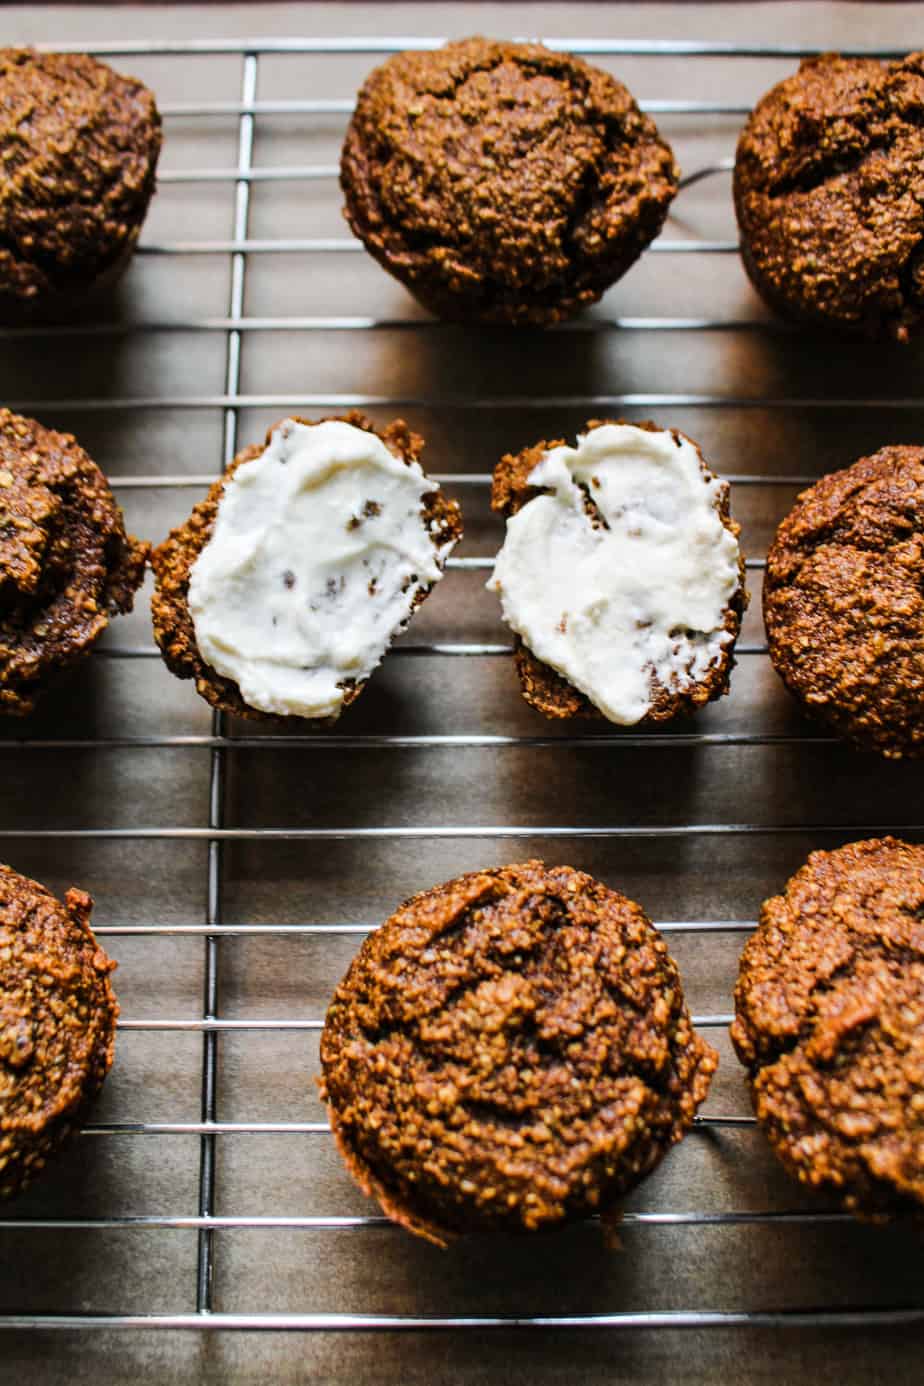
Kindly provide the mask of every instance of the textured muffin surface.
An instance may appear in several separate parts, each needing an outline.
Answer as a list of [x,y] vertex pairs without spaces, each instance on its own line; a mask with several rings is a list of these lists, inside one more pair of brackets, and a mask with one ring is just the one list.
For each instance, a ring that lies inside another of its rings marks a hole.
[[528,1230],[605,1209],[655,1167],[669,1147],[684,1135],[707,1091],[717,1058],[691,1027],[676,968],[663,941],[639,906],[580,871],[533,862],[466,875],[414,897],[367,939],[332,1000],[321,1041],[323,1091],[341,1153],[361,1188],[375,1195],[389,1216],[437,1243],[466,1232]]
[[745,265],[756,288],[775,309],[794,318],[871,336],[889,335],[904,341],[919,327],[924,305],[924,55],[918,52],[888,66],[871,59],[847,59],[831,54],[803,61],[798,72],[771,89],[756,106],[740,138],[735,166],[734,193]]
[[88,924],[93,901],[84,891],[69,890],[64,905],[40,885],[0,865],[0,1198],[16,1195],[43,1167],[47,1156],[64,1141],[78,1121],[83,1108],[98,1092],[112,1064],[118,1007],[108,977],[115,966],[98,945]]
[[[237,683],[208,665],[198,646],[194,621],[188,600],[192,569],[213,534],[224,489],[239,467],[264,455],[279,424],[269,429],[265,443],[242,449],[185,522],[154,551],[152,562],[156,585],[152,600],[154,634],[168,668],[180,678],[194,678],[197,692],[215,708],[250,719],[306,725],[331,723],[332,717],[306,718],[262,711],[246,702]],[[459,506],[435,489],[422,496],[419,519],[437,551],[456,541],[463,533]],[[366,417],[354,411],[336,420],[378,437],[392,455],[408,465],[417,462],[424,441],[398,419],[379,432]],[[343,680],[343,708],[349,705],[361,692],[366,680],[349,678]],[[416,586],[410,615],[432,590],[432,584]],[[328,421],[293,418],[294,423],[308,427]],[[330,523],[342,525],[344,516],[333,515]],[[362,515],[348,520],[348,527],[361,523]]]
[[[727,693],[734,662],[734,648],[748,600],[745,584],[745,561],[739,550],[738,584],[722,617],[727,637],[714,661],[701,677],[684,681],[676,679],[664,684],[652,676],[648,711],[634,725],[651,725],[694,710]],[[592,700],[555,668],[538,657],[518,634],[515,639],[515,661],[524,699],[550,719],[581,718],[600,719],[605,716]],[[494,469],[491,508],[508,518],[515,515],[542,491],[528,479],[551,450],[563,446],[563,440],[542,441],[514,455],[505,455]],[[695,449],[704,484],[714,479],[697,445],[675,430],[662,430],[655,423],[645,422],[631,425],[647,433],[663,434],[691,445]],[[725,530],[736,539],[741,527],[731,518],[728,486],[720,491],[715,511]],[[622,427],[622,421],[590,420],[583,433],[615,424]],[[592,487],[587,503],[593,515]],[[561,592],[562,603],[567,604],[570,594]],[[581,593],[574,591],[575,605],[580,603]]]
[[660,231],[679,181],[673,155],[620,82],[578,59],[540,47],[470,38],[435,51],[398,53],[372,72],[361,90],[343,149],[341,175],[350,225],[376,259],[439,316],[501,323],[552,323],[597,300]]
[[771,660],[788,688],[810,714],[826,721],[837,733],[889,758],[924,756],[924,517],[924,447],[887,447],[841,471],[827,475],[802,494],[780,526],[767,559],[763,604]]
[[833,852],[815,852],[782,893],[763,904],[758,929],[745,946],[735,995],[736,1017],[731,1034],[739,1056],[749,1071],[755,1111],[774,1149],[789,1172],[805,1184],[835,1195],[846,1208],[869,1217],[920,1213],[924,1202],[924,848],[888,838],[851,844]]
[[85,55],[41,54],[25,49],[0,49],[0,313],[10,314],[78,298],[103,277],[113,277],[133,250],[154,188],[155,171],[161,143],[161,123],[152,94],[142,84]]
[[32,712],[36,697],[54,676],[81,661],[108,625],[110,615],[131,610],[134,594],[142,582],[149,547],[125,533],[123,518],[104,475],[70,435],[57,433],[7,410],[0,410],[0,712],[22,715]]

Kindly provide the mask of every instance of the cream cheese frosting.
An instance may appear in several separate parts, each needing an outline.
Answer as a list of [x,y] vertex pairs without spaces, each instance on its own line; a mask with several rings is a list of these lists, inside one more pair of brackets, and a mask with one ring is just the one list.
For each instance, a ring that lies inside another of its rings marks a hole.
[[422,497],[438,489],[416,462],[408,464],[392,454],[378,436],[341,420],[308,425],[289,418],[274,429],[264,453],[239,467],[224,486],[211,536],[191,569],[188,602],[200,654],[211,667],[236,683],[246,704],[268,713],[312,718],[336,716],[343,706],[343,681],[363,681],[377,667],[395,634],[409,621],[416,595],[440,579],[454,540],[438,547],[422,512]]
[[724,627],[725,613],[740,582],[738,542],[723,524],[717,509],[728,484],[703,472],[696,447],[668,430],[653,432],[626,424],[605,424],[578,437],[577,446],[550,449],[528,476],[529,485],[544,489],[507,520],[506,536],[487,587],[500,595],[505,620],[539,659],[560,673],[615,724],[634,725],[651,709],[658,686],[680,692],[703,679],[733,637]]

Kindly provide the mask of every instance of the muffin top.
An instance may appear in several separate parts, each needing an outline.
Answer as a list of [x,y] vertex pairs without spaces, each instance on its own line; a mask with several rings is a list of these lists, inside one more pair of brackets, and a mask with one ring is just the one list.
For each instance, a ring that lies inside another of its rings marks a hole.
[[0,865],[0,1158],[0,1198],[16,1194],[42,1165],[45,1153],[64,1136],[67,1123],[99,1089],[112,1063],[117,1006],[108,977],[115,966],[98,945],[88,924],[93,901],[84,891],[70,890],[63,905],[42,886]]
[[42,54],[26,49],[0,49],[0,301],[24,303],[86,285],[122,259],[133,247],[151,195],[161,140],[161,124],[152,93],[138,81],[117,74],[105,64],[82,54]]
[[819,716],[839,734],[889,758],[924,755],[924,590],[920,581],[924,559],[924,448],[894,445],[824,477],[803,493],[779,528],[767,559],[763,603],[771,660],[784,681],[810,714]]
[[623,85],[606,73],[574,57],[538,46],[469,38],[435,51],[399,53],[374,70],[361,89],[343,150],[342,177],[351,227],[375,256],[441,314],[491,321],[553,321],[594,300],[627,268],[659,230],[678,185],[672,153]]
[[507,517],[506,535],[488,586],[500,595],[505,619],[518,636],[517,662],[525,698],[550,717],[595,716],[623,725],[662,721],[720,695],[726,688],[746,596],[737,525],[729,516],[729,486],[710,472],[697,445],[680,433],[654,425],[592,420],[573,446],[543,442],[500,461],[493,476],[492,506]]
[[917,53],[887,66],[871,59],[844,58],[831,54],[803,61],[797,73],[775,86],[758,104],[739,138],[734,181],[735,198],[746,263],[756,284],[774,306],[795,316],[845,329],[906,339],[924,312],[924,82],[924,54]]
[[604,1208],[649,1172],[689,1126],[708,1089],[717,1058],[691,1027],[676,968],[663,941],[638,905],[579,871],[533,861],[463,876],[414,897],[367,939],[332,1000],[321,1041],[323,1088],[338,1143],[355,1178],[399,1222],[439,1243],[454,1234],[484,1230],[523,1231]]
[[131,610],[134,593],[142,581],[150,546],[126,534],[122,515],[104,475],[72,437],[45,428],[35,422],[0,408],[0,712],[22,715],[32,712],[35,698],[49,677],[82,658],[105,628],[112,613]]
[[750,1072],[756,1112],[784,1165],[804,1183],[835,1193],[847,1208],[869,1215],[920,1211],[924,1192],[924,848],[887,838],[854,843],[832,852],[814,852],[781,894],[763,904],[758,929],[744,948],[735,995],[736,1018],[731,1033],[738,1055]]

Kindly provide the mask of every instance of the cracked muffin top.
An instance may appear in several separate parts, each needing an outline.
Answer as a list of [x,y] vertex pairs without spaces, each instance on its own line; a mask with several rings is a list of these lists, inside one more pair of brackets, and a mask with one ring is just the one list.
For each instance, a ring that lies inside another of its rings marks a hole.
[[892,759],[924,756],[924,589],[920,580],[924,561],[924,447],[893,446],[826,476],[802,494],[779,528],[768,555],[763,594],[764,615],[771,660],[786,685],[807,713],[828,723],[840,735]]
[[611,1207],[614,1201],[650,1172],[689,1127],[708,1090],[717,1056],[692,1028],[677,970],[664,943],[639,906],[582,872],[533,861],[466,875],[411,898],[366,941],[332,999],[321,1041],[322,1088],[339,1148],[353,1177],[398,1223],[438,1243],[465,1232],[530,1230]]
[[41,54],[28,49],[1,49],[0,54],[0,315],[11,318],[35,310],[61,308],[122,268],[135,245],[154,187],[155,171],[161,144],[161,122],[152,93],[140,81],[119,75],[105,64],[83,54]]
[[924,52],[890,64],[829,54],[803,61],[797,73],[772,88],[756,106],[740,137],[735,167],[734,194],[745,265],[756,288],[775,309],[789,316],[851,332],[906,340],[920,327],[924,299]]
[[924,1204],[924,848],[887,838],[853,843],[835,851],[813,853],[780,894],[763,904],[758,929],[744,948],[735,995],[736,1018],[731,1033],[738,1055],[749,1071],[755,1111],[783,1165],[801,1182],[835,1195],[846,1208],[867,1217],[920,1213]]
[[130,611],[143,577],[150,546],[125,533],[123,517],[104,475],[71,435],[59,433],[0,408],[0,713],[31,714],[37,697],[53,677],[84,659],[115,613]]
[[552,323],[597,300],[629,267],[660,230],[679,184],[671,150],[625,88],[608,74],[574,57],[532,44],[503,43],[476,37],[448,44],[438,51],[398,53],[372,72],[361,90],[343,149],[341,175],[349,224],[376,259],[440,317],[501,323]]

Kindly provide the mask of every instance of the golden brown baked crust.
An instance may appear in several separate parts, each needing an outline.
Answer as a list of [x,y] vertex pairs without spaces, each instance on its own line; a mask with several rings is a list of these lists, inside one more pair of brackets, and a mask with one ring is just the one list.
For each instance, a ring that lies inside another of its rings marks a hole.
[[84,1107],[98,1092],[112,1064],[118,1008],[108,976],[115,967],[96,942],[89,924],[92,900],[84,891],[70,889],[63,905],[39,884],[0,865],[0,1198],[15,1196],[44,1166],[47,1156],[65,1141],[79,1121]]
[[906,340],[919,327],[924,303],[924,53],[917,53],[892,64],[831,54],[803,61],[797,73],[777,85],[757,104],[739,140],[734,177],[734,192],[744,263],[756,288],[773,308],[787,316],[848,332]]
[[372,255],[437,315],[452,319],[512,324],[557,322],[596,301],[631,265],[660,230],[678,186],[678,172],[670,149],[624,87],[608,74],[578,59],[534,44],[513,44],[476,37],[454,42],[437,51],[398,53],[372,72],[361,89],[342,152],[341,175],[349,224]]
[[[268,714],[245,704],[237,684],[214,670],[201,658],[188,605],[189,576],[193,566],[212,534],[224,486],[239,466],[262,455],[279,423],[269,429],[264,444],[253,445],[240,451],[187,520],[155,550],[152,558],[155,580],[152,608],[154,635],[168,668],[180,678],[194,678],[197,692],[215,708],[244,718],[280,724],[329,726],[336,718],[305,719]],[[437,490],[423,496],[420,514],[436,548],[462,536],[461,507]],[[425,442],[398,419],[380,431],[358,411],[334,418],[378,436],[395,456],[408,464],[418,461]],[[344,708],[359,696],[366,681],[344,681]],[[432,587],[420,588],[413,602],[412,613],[429,594]],[[330,419],[310,420],[291,415],[299,423],[310,427]]]
[[90,56],[78,54],[40,54],[28,49],[0,49],[0,317],[8,321],[63,312],[116,278],[131,257],[155,186],[155,171],[161,144],[161,121],[151,92],[135,79],[124,77]]
[[72,436],[48,430],[36,422],[0,408],[0,713],[23,715],[32,713],[36,698],[56,676],[83,661],[115,613],[131,611],[134,594],[143,579],[150,546],[126,534],[123,517],[104,476]]
[[[651,708],[636,725],[643,726],[667,721],[680,714],[690,712],[728,693],[730,674],[735,665],[734,648],[749,598],[745,585],[745,560],[742,553],[739,566],[740,582],[725,613],[724,628],[733,636],[704,678],[686,689],[668,689],[658,684],[654,689]],[[583,718],[606,721],[604,715],[588,697],[554,669],[541,661],[517,635],[515,641],[515,662],[524,700],[551,719]],[[564,439],[540,442],[514,455],[505,455],[497,465],[493,477],[491,505],[507,519],[543,490],[528,485],[528,477],[549,450],[564,445]],[[723,526],[737,538],[741,527],[730,516],[729,492],[726,488],[717,508]],[[675,439],[685,439],[695,448],[705,481],[713,477],[697,444],[676,430],[669,430]],[[582,433],[610,424],[624,424],[628,420],[589,420]],[[666,431],[652,421],[631,422],[631,426],[653,432]]]
[[887,838],[850,844],[834,852],[814,852],[783,892],[763,904],[759,925],[744,949],[735,994],[736,1017],[731,1032],[738,1056],[748,1069],[755,1112],[779,1159],[800,1182],[835,1195],[845,1208],[868,1218],[922,1213],[924,1192],[924,849]]
[[799,496],[792,512],[782,521],[768,555],[763,594],[764,615],[771,661],[806,713],[824,720],[836,733],[889,758],[924,756],[924,497],[924,447],[886,447],[843,470],[825,476]]
[[639,906],[582,872],[532,861],[462,876],[412,898],[367,939],[332,999],[321,1040],[322,1090],[338,1145],[352,1176],[395,1221],[439,1244],[462,1233],[527,1231],[607,1209],[654,1168],[672,1144],[683,1138],[707,1092],[718,1058],[692,1027],[675,965],[664,942]]

